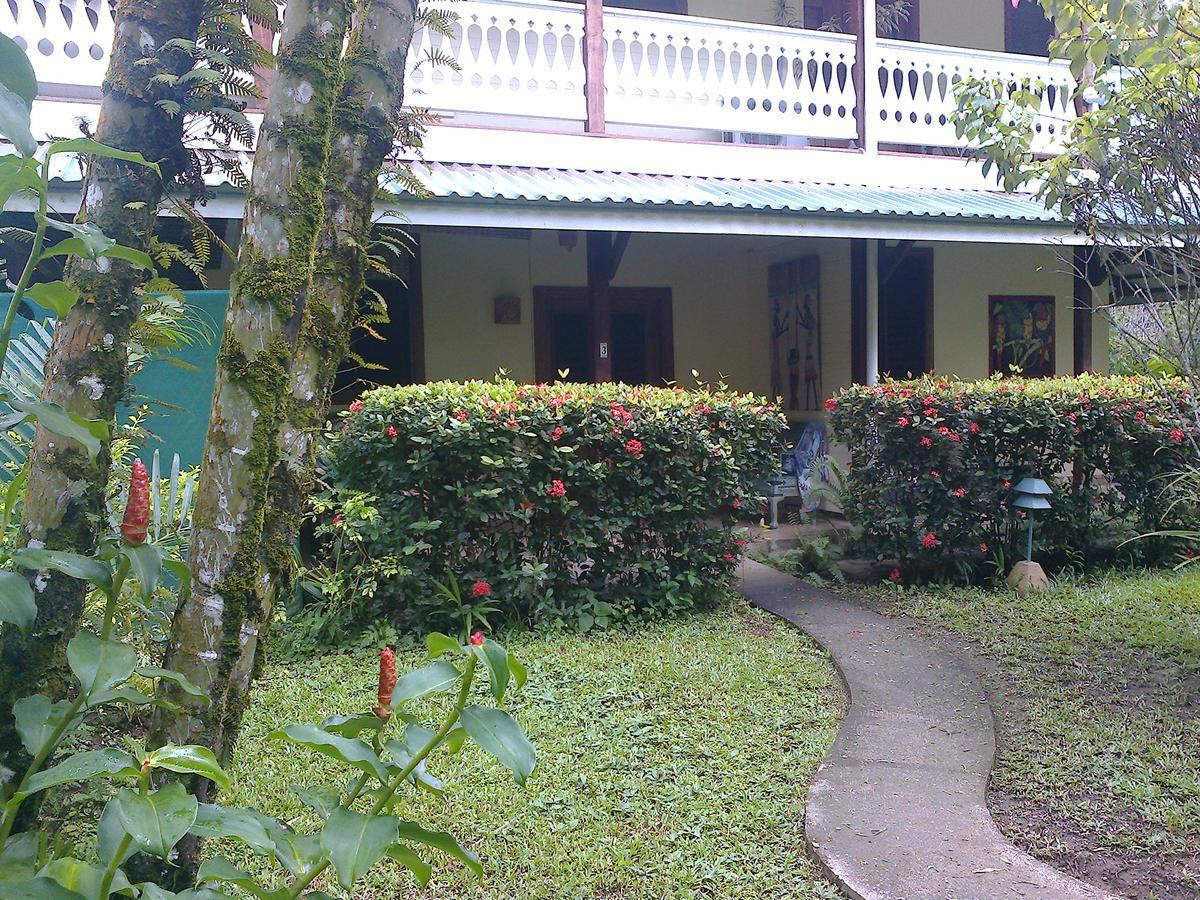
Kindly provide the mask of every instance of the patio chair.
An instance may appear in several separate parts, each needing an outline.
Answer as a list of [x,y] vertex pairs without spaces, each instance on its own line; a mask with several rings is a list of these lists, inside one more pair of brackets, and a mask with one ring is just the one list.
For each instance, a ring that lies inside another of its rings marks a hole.
[[827,452],[826,425],[822,422],[811,422],[806,424],[799,437],[788,451],[782,455],[780,471],[768,479],[763,486],[769,509],[769,527],[777,529],[779,507],[784,498],[795,497],[800,498],[803,512],[812,512],[819,506],[820,500],[809,496],[812,483],[814,464],[823,459]]

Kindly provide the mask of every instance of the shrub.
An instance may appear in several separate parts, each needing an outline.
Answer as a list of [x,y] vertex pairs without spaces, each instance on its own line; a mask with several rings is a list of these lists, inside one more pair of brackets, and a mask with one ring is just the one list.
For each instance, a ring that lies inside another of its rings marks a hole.
[[[376,609],[419,626],[462,625],[468,617],[491,613],[531,621],[564,620],[584,630],[636,613],[666,614],[705,603],[724,593],[740,549],[730,524],[717,524],[717,516],[750,501],[753,488],[774,467],[782,419],[776,407],[759,397],[718,391],[565,384],[527,386],[501,379],[495,382],[441,383],[375,390],[356,402],[327,448],[328,481],[340,492],[369,491],[378,517],[354,536],[368,556],[399,556],[406,570],[376,587]],[[447,580],[449,570],[460,574],[457,584]]]
[[1183,384],[1139,378],[1086,375],[1050,379],[997,378],[971,383],[932,377],[845,389],[828,402],[834,437],[851,448],[852,462],[843,494],[847,517],[862,528],[863,549],[879,557],[900,559],[905,577],[972,577],[987,560],[1002,569],[1023,549],[1024,523],[1012,506],[1012,486],[1027,475],[1045,479],[1055,491],[1050,511],[1039,514],[1036,536],[1040,554],[1058,561],[1088,561],[1108,537],[1155,530],[1184,512],[1173,506],[1168,477],[1195,455],[1195,426],[1188,426],[1187,398]]

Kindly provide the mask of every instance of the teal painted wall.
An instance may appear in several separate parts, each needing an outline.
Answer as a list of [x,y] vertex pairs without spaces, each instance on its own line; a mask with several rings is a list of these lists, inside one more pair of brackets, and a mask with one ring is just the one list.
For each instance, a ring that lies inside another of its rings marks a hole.
[[[185,367],[166,360],[149,362],[134,376],[130,396],[120,407],[119,416],[123,419],[143,404],[148,405],[151,413],[145,424],[152,436],[139,454],[149,466],[155,449],[160,450],[160,457],[165,468],[169,468],[172,455],[178,453],[184,469],[200,463],[207,430],[218,352],[228,299],[228,290],[184,291],[188,304],[196,314],[204,318],[214,336],[212,342],[198,341],[183,349],[176,357]],[[18,317],[13,333],[20,334],[28,327],[29,320]],[[0,293],[0,305],[12,295]]]
[[148,405],[152,414],[145,424],[153,436],[142,449],[141,456],[148,466],[154,451],[158,448],[164,466],[168,467],[172,455],[178,453],[184,468],[200,464],[207,431],[215,376],[217,352],[219,348],[229,294],[228,290],[184,291],[188,305],[208,322],[213,338],[211,343],[199,341],[183,349],[175,358],[189,368],[164,359],[150,362],[134,376],[129,401],[122,406],[121,415],[127,415],[143,403]]

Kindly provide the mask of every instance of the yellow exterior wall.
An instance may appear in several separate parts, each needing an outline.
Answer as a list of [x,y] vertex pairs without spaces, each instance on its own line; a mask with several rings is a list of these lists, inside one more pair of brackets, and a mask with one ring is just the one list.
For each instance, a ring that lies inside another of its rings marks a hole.
[[[672,287],[676,378],[690,385],[694,368],[706,382],[723,378],[734,388],[764,393],[770,389],[769,318],[766,271],[771,264],[816,253],[821,256],[822,392],[826,395],[850,383],[850,241],[844,240],[634,234],[614,286]],[[519,380],[534,379],[532,288],[536,286],[581,286],[586,284],[586,252],[583,237],[572,252],[559,245],[557,231],[536,231],[509,238],[468,231],[426,230],[421,235],[426,365],[428,379],[490,378],[502,367]],[[1072,278],[1053,247],[937,243],[934,247],[934,365],[937,372],[972,379],[988,375],[988,296],[996,293],[1056,296],[1056,366],[1059,374],[1073,371]],[[493,297],[508,293],[522,298],[521,325],[493,325]],[[1108,343],[1102,321],[1094,320],[1094,363],[1099,370],[1107,367]]]

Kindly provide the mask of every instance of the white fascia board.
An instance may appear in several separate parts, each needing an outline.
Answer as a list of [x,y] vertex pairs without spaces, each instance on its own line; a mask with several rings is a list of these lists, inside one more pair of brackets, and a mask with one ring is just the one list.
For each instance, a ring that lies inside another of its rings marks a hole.
[[420,156],[423,161],[616,172],[620,173],[752,178],[902,188],[954,188],[1001,191],[995,176],[984,176],[981,161],[955,157],[892,153],[867,154],[856,150],[725,144],[623,136],[517,131],[482,127],[437,125],[429,127]]
[[713,234],[798,237],[904,239],[952,242],[1060,245],[1086,244],[1086,239],[1066,226],[1037,222],[996,222],[947,217],[891,217],[856,214],[816,214],[678,207],[622,208],[597,204],[460,202],[402,201],[378,207],[411,225],[529,229],[631,231],[639,233]]

